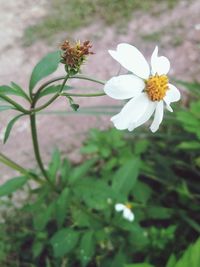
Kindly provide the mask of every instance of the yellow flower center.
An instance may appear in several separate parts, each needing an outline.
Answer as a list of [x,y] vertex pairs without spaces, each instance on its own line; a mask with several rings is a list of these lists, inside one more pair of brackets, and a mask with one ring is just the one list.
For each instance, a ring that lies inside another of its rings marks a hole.
[[131,207],[133,206],[129,203],[126,203],[125,206],[129,209],[133,208]]
[[165,75],[157,75],[157,74],[153,76],[150,76],[148,80],[146,82],[146,86],[145,90],[147,93],[150,99],[150,100],[154,101],[158,101],[162,100],[165,96],[166,95],[166,91],[169,89],[168,86],[168,77]]

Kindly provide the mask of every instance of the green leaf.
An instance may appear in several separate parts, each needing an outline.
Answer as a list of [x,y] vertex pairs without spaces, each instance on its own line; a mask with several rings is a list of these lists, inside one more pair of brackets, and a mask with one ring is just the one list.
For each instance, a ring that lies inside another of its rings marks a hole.
[[13,82],[11,82],[12,87],[18,94],[20,96],[26,99],[30,102],[30,101],[29,97],[21,87],[17,84]]
[[55,215],[57,223],[60,228],[63,223],[66,217],[67,205],[67,201],[69,197],[69,189],[67,188],[65,188],[60,195],[57,200],[56,203]]
[[147,263],[137,263],[135,264],[130,264],[123,266],[126,267],[156,267],[152,265]]
[[37,242],[34,242],[33,247],[32,246],[33,257],[36,258],[40,255],[42,251],[44,246],[43,242],[39,241],[35,241]]
[[69,178],[69,182],[72,183],[76,182],[79,179],[83,178],[89,171],[96,161],[97,160],[94,159],[86,161],[84,163],[79,166],[74,167],[70,174]]
[[8,124],[6,128],[6,130],[4,136],[4,141],[3,139],[4,144],[5,144],[9,137],[11,131],[15,123],[20,117],[24,116],[24,114],[21,114],[17,116],[12,119]]
[[85,178],[78,181],[77,180],[77,184],[75,184],[73,189],[75,194],[82,200],[90,207],[98,210],[102,210],[108,207],[108,199],[110,199],[114,198],[114,194],[112,189],[111,188],[106,182],[101,180],[97,180],[96,178]]
[[52,245],[55,257],[62,257],[67,253],[68,253],[73,250],[77,243],[79,238],[79,233],[70,229],[62,229],[60,230],[54,234],[50,241],[51,245]]
[[199,150],[200,148],[200,142],[194,141],[187,142],[185,141],[183,142],[181,142],[177,147],[177,148],[187,150]]
[[42,208],[41,207],[41,211],[36,214],[35,215],[33,221],[35,230],[40,231],[42,231],[46,226],[48,222],[52,219],[52,215],[54,207],[55,207],[54,203],[50,204],[48,207]]
[[116,174],[114,174],[112,185],[113,190],[118,193],[128,195],[129,193],[132,189],[137,180],[140,166],[140,161],[138,158],[134,158],[130,160],[120,168]]
[[185,221],[196,231],[200,234],[200,224],[194,220],[190,217],[189,217],[183,213],[182,212],[182,216]]
[[2,105],[1,107],[0,105],[0,112],[11,109],[14,109],[13,106],[6,105]]
[[1,87],[0,85],[0,93],[3,94],[7,95],[8,94],[15,95],[19,95],[20,96],[19,92],[14,89],[11,87],[6,85],[2,85]]
[[64,159],[61,166],[60,170],[62,182],[65,184],[66,184],[68,178],[71,171],[71,167],[70,162],[66,159]]
[[57,172],[58,172],[59,168],[61,164],[61,159],[59,150],[55,149],[53,152],[52,158],[50,163],[49,165],[48,172],[50,177],[52,181],[55,181]]
[[84,234],[82,238],[81,238],[79,250],[79,255],[81,263],[83,267],[87,266],[87,265],[90,261],[92,258],[94,254],[95,248],[94,237],[94,233],[93,231],[89,231],[85,233]]
[[114,259],[113,259],[111,264],[110,267],[120,267],[124,266],[124,265],[127,261],[126,257],[126,253],[123,251],[119,251],[114,257]]
[[[149,241],[148,238],[146,230],[139,225],[135,221],[133,225],[129,224],[129,225],[130,226],[126,227],[127,224],[123,226],[124,225],[120,225],[124,228],[122,229],[127,229],[129,232],[129,241],[132,247],[134,247],[135,251],[140,251],[144,249],[147,245]],[[131,228],[128,228],[129,227]]]
[[172,254],[167,262],[166,267],[174,267],[176,262],[176,258],[174,254]]
[[149,206],[147,210],[146,211],[146,216],[149,216],[149,218],[158,219],[166,219],[171,217],[172,213],[172,209],[159,206]]
[[20,86],[15,83],[12,82],[11,85],[13,86],[9,86],[5,85],[0,86],[0,92],[1,94],[10,95],[15,95],[20,96],[28,100],[29,102],[30,100],[28,96],[23,90]]
[[190,267],[188,266],[195,267],[199,267],[200,265],[200,237],[196,242],[196,243],[190,246],[189,247],[184,253],[180,260],[173,266],[175,267]]
[[2,185],[0,187],[0,197],[3,196],[8,195],[14,192],[20,188],[26,183],[27,179],[27,178],[23,176],[21,176],[13,178],[6,182]]
[[134,187],[134,197],[136,201],[143,203],[147,203],[147,202],[151,196],[152,194],[152,190],[146,183],[139,181],[137,181]]
[[72,209],[71,211],[74,224],[77,226],[84,227],[91,227],[91,221],[92,219],[89,214],[88,214],[82,210],[76,209]]
[[60,60],[60,51],[56,51],[46,55],[35,67],[31,75],[29,86],[30,92],[32,92],[32,91],[35,86],[40,80],[53,73],[58,67]]

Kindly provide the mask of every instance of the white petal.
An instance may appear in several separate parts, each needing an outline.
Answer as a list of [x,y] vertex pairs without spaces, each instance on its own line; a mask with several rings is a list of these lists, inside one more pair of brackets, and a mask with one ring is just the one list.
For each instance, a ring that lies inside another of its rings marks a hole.
[[119,203],[115,205],[115,210],[118,212],[123,211],[126,206],[120,203]]
[[163,57],[165,56],[158,57],[158,47],[156,46],[152,54],[151,59],[151,63],[152,71],[151,69],[152,75],[155,75],[157,73],[158,75],[167,74],[169,71],[170,67],[170,63],[168,59],[169,58]]
[[163,115],[163,101],[159,101],[157,104],[155,112],[154,119],[150,127],[150,128],[153,133],[156,132],[159,128],[161,121],[162,123]]
[[137,77],[133,75],[119,75],[121,76],[114,77],[109,80],[105,85],[104,90],[107,95],[115,99],[128,99],[133,97],[139,94],[144,89],[145,85],[144,81],[140,78]]
[[111,120],[114,124],[115,127],[120,130],[128,129],[130,123],[134,123],[138,121],[139,119],[143,114],[147,107],[150,100],[146,94],[147,93],[141,93],[140,95],[128,101],[128,102],[119,113],[111,118]]
[[168,84],[169,88],[170,89],[166,91],[166,97],[165,95],[164,100],[169,107],[171,102],[175,102],[179,101],[181,97],[180,92],[174,85],[170,84]]
[[135,220],[134,219],[134,215],[130,209],[126,207],[123,212],[123,217],[128,220],[131,221]]
[[149,101],[149,103],[144,113],[136,123],[131,123],[128,128],[129,131],[131,131],[143,124],[147,122],[149,120],[153,113],[156,107],[156,103],[152,101]]
[[169,106],[166,102],[166,108],[168,111],[173,112],[173,110],[170,105]]
[[123,67],[132,72],[139,77],[146,79],[149,77],[150,73],[150,69],[148,64],[146,60],[140,51],[135,47],[131,45],[124,43],[122,43],[117,46],[117,51],[109,50],[110,55],[122,65]]

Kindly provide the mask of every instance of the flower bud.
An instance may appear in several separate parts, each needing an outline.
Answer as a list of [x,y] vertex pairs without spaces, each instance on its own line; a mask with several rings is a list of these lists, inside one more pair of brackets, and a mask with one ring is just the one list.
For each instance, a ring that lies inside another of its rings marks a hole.
[[95,54],[91,51],[90,50],[92,46],[90,42],[91,41],[85,41],[82,43],[79,41],[74,44],[72,44],[68,41],[66,40],[61,46],[61,50],[63,51],[61,57],[61,64],[62,62],[65,66],[65,68],[66,72],[70,75],[74,75],[77,74],[80,70],[81,65],[85,62],[87,56],[90,55]]

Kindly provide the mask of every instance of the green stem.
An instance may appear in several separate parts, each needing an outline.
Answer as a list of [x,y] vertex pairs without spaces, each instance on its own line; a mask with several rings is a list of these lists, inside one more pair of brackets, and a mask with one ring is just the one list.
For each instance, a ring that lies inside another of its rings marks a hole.
[[47,180],[49,180],[48,176],[43,165],[40,154],[38,142],[37,132],[36,125],[36,121],[35,114],[31,114],[30,117],[30,119],[31,131],[33,144],[35,156],[42,173]]
[[[69,78],[69,75],[67,74],[64,79],[60,89],[59,90],[51,99],[44,104],[39,107],[34,109],[34,107],[37,101],[33,100],[33,103],[31,107],[32,108],[31,110],[32,114],[41,110],[47,107],[48,106],[61,95],[63,89],[66,83]],[[34,96],[37,97],[37,95]]]
[[93,78],[90,77],[85,75],[74,75],[76,76],[71,76],[70,79],[81,79],[90,81],[101,84],[102,85],[106,84],[105,83],[105,81],[100,80]]
[[74,96],[75,97],[90,97],[103,96],[106,94],[104,93],[98,93],[84,94],[78,94],[68,93],[70,94],[66,93],[64,93],[60,94],[60,95],[68,97]]
[[35,178],[37,177],[34,176],[21,166],[1,153],[0,154],[0,161],[9,167],[17,171],[22,174],[27,176],[37,181],[38,181],[40,180]]
[[[31,132],[32,136],[33,145],[35,156],[36,159],[42,173],[47,182],[50,184],[53,189],[57,191],[56,187],[55,186],[49,178],[47,173],[44,167],[41,157],[39,147],[37,132],[36,123],[36,114],[31,112],[30,117]],[[51,98],[48,102],[52,103],[60,94],[62,91],[69,77],[67,74],[58,93]],[[33,98],[31,106],[31,111],[33,110],[37,101]]]
[[38,142],[37,132],[36,125],[36,121],[35,114],[31,114],[30,117],[31,130],[33,145],[35,156],[36,159],[42,173],[44,177],[48,183],[53,189],[53,190],[57,191],[56,187],[55,186],[50,179],[47,174],[42,161],[40,154]]
[[[34,96],[34,101],[37,101],[40,93],[42,90],[52,83],[56,82],[57,81],[63,80],[67,77],[65,76],[62,76],[55,78],[48,81],[41,85],[38,89]],[[69,79],[81,79],[90,81],[104,85],[105,83],[105,82],[94,78],[88,77],[90,76],[80,75],[77,75],[73,76],[67,78]]]
[[28,114],[29,112],[30,111],[26,110],[20,105],[8,97],[4,95],[0,94],[0,98],[1,98],[8,102],[12,105],[18,110],[25,114]]

